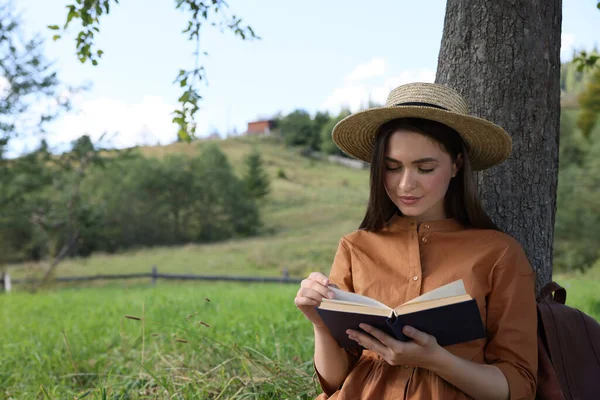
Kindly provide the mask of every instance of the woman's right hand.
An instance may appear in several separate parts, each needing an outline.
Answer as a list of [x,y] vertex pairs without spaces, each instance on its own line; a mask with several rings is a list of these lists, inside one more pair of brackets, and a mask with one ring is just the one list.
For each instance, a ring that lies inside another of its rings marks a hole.
[[329,278],[318,272],[312,272],[308,277],[301,282],[301,286],[296,295],[294,302],[297,307],[315,327],[324,327],[324,324],[317,312],[316,307],[320,305],[323,298],[334,298],[334,293],[328,288],[329,282]]

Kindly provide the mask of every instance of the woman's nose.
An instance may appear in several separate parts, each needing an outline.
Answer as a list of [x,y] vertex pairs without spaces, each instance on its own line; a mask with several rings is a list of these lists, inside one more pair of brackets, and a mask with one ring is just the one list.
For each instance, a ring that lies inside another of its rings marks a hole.
[[399,187],[403,193],[407,193],[411,190],[415,188],[416,184],[416,182],[410,171],[406,170],[402,172],[402,175],[399,183]]

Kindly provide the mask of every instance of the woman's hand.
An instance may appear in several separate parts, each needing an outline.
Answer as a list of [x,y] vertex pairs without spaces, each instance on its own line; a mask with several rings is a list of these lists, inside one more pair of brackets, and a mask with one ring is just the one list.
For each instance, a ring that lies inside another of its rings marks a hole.
[[301,286],[296,295],[294,302],[297,307],[315,327],[323,327],[325,326],[315,308],[320,305],[323,298],[333,298],[334,294],[328,287],[329,279],[319,272],[312,272],[308,277],[301,282]]
[[373,351],[381,356],[388,364],[396,366],[408,366],[420,367],[429,369],[434,365],[436,360],[444,350],[438,343],[434,337],[409,326],[403,326],[403,333],[412,339],[412,342],[402,342],[392,337],[378,329],[366,324],[360,324],[360,328],[369,333],[371,336],[361,332],[353,330],[348,330],[347,332],[350,338],[354,340],[367,349]]

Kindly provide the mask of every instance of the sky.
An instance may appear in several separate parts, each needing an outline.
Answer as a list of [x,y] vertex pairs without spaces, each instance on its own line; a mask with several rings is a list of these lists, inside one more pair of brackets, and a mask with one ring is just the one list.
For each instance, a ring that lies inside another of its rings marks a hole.
[[[229,0],[229,13],[242,17],[262,39],[244,42],[230,32],[207,27],[201,31],[201,49],[209,54],[200,58],[200,63],[206,67],[207,84],[199,86],[202,95],[201,110],[197,115],[198,135],[203,136],[216,132],[223,136],[244,131],[249,121],[303,108],[312,114],[319,110],[337,113],[343,106],[355,110],[371,101],[383,103],[392,87],[413,81],[433,82],[442,34],[446,1],[440,0],[413,1],[383,0],[368,2],[354,0]],[[186,26],[188,14],[175,9],[175,0],[121,0],[102,21],[96,44],[105,52],[98,66],[80,63],[75,55],[74,28],[59,41],[53,41],[48,25],[61,25],[65,22],[67,0],[17,0],[15,4],[22,17],[24,30],[27,35],[38,33],[44,38],[47,57],[52,61],[62,81],[71,85],[89,85],[89,89],[73,98],[74,110],[49,124],[46,138],[51,146],[60,146],[88,133],[94,140],[107,133],[106,144],[116,147],[163,144],[175,141],[177,128],[171,121],[181,89],[173,82],[179,70],[193,68],[195,47],[181,32]],[[573,49],[592,49],[600,40],[600,10],[596,9],[596,0],[563,0],[563,14],[561,58],[566,61],[572,57]],[[13,142],[12,152],[19,153],[31,150],[35,145],[29,138]]]

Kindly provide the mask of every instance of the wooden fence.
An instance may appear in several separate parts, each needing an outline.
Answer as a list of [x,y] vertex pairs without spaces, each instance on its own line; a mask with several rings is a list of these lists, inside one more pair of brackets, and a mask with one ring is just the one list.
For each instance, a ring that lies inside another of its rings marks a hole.
[[[201,275],[185,274],[169,274],[159,273],[157,267],[153,266],[151,272],[147,273],[120,274],[102,275],[76,276],[64,276],[56,277],[50,280],[51,283],[84,282],[103,280],[116,280],[139,279],[149,278],[153,286],[159,279],[168,280],[185,280],[218,281],[245,282],[250,283],[270,283],[299,284],[302,279],[290,277],[286,268],[280,277],[264,277],[242,276]],[[39,283],[39,281],[28,279],[12,279],[9,274],[0,275],[0,291],[10,292],[12,285]]]

